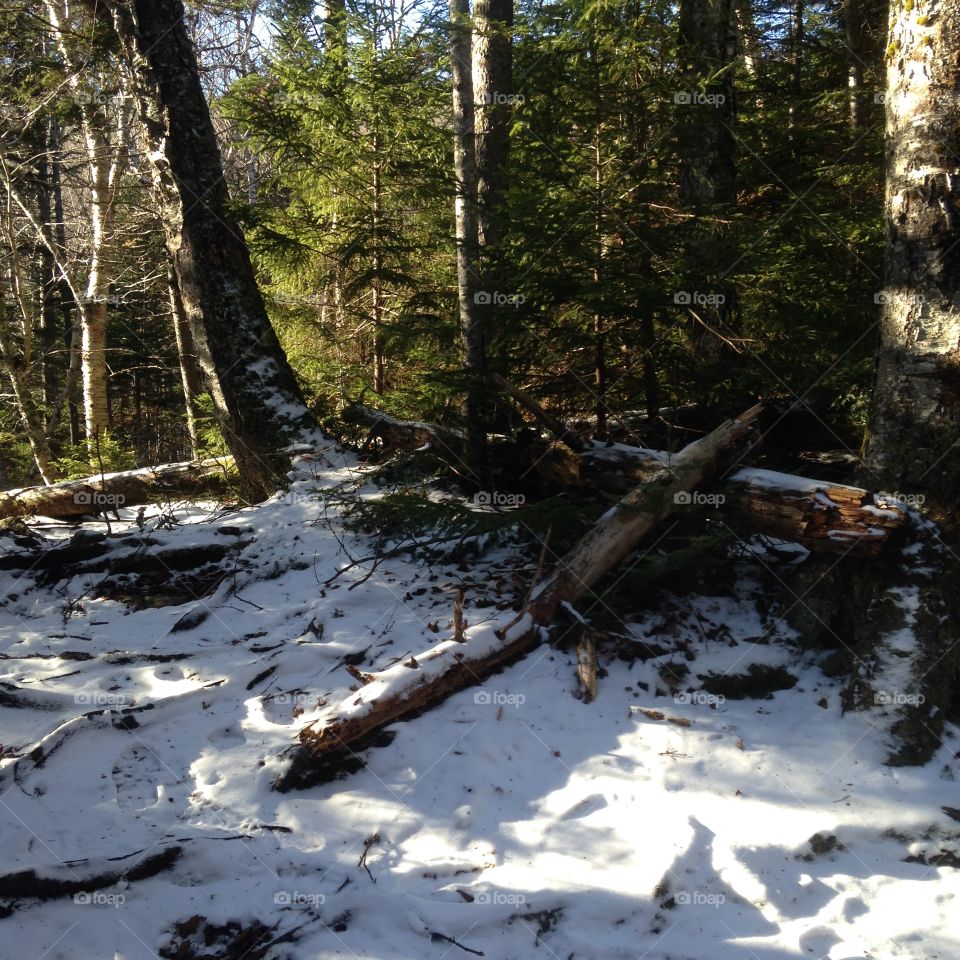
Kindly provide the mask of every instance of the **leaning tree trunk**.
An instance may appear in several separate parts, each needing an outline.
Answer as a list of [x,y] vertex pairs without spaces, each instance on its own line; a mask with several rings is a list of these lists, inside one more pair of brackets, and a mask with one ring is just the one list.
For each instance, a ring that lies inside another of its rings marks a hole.
[[960,213],[960,6],[941,2],[908,4],[896,1],[891,11],[891,31],[888,52],[886,105],[887,121],[886,270],[881,312],[881,336],[867,464],[884,483],[901,492],[927,496],[948,512],[956,513],[960,485]]
[[301,746],[293,752],[292,762],[274,784],[279,791],[305,787],[319,781],[332,760],[354,754],[365,737],[400,718],[419,712],[466,685],[478,682],[510,660],[537,646],[560,608],[581,600],[593,607],[600,599],[593,588],[635,549],[647,533],[688,500],[687,493],[719,472],[752,432],[761,408],[757,406],[684,448],[673,459],[606,512],[546,576],[532,586],[529,600],[515,619],[493,632],[488,624],[481,624],[466,632],[456,627],[452,638],[376,674],[359,674],[362,687],[327,715],[305,718],[299,737]]
[[474,94],[473,90],[470,15],[469,0],[450,0],[452,93],[453,99],[456,255],[459,317],[463,354],[463,368],[466,380],[466,397],[463,409],[467,430],[466,465],[470,472],[470,479],[476,486],[483,486],[486,469],[486,405],[484,401],[486,364],[484,334],[481,315],[477,310],[477,301],[491,298],[491,292],[478,290],[476,280],[478,237]]
[[729,215],[729,208],[735,201],[735,144],[732,126],[735,114],[733,68],[736,58],[736,17],[733,0],[682,0],[679,10],[681,76],[687,87],[675,96],[678,112],[678,142],[680,153],[680,207],[689,215],[684,242],[684,263],[682,272],[686,289],[675,294],[675,302],[686,307],[693,353],[702,360],[717,360],[726,354],[735,330],[736,305],[734,288],[725,279],[729,264],[737,259],[728,252],[729,243],[717,221]]
[[166,239],[197,352],[227,443],[235,457],[245,495],[251,499],[264,498],[282,481],[287,459],[279,449],[300,437],[314,422],[267,315],[244,238],[230,210],[220,152],[200,79],[196,57],[187,34],[181,0],[132,0],[112,5],[110,12],[130,70],[150,148],[155,179],[162,202]]
[[202,380],[198,365],[192,336],[175,275],[171,267],[167,275],[168,291],[171,308],[171,315],[177,349],[181,383],[184,399],[184,413],[191,453],[194,460],[199,456],[200,442],[198,431],[198,422],[200,415],[199,398],[203,391]]

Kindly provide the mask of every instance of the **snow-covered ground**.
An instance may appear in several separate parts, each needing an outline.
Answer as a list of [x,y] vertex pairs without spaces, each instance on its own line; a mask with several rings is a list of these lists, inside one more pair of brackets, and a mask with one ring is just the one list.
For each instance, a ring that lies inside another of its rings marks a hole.
[[[960,807],[960,742],[953,731],[938,757],[924,769],[885,767],[881,711],[841,715],[838,688],[783,630],[773,642],[758,642],[765,630],[748,580],[735,596],[685,599],[668,622],[658,610],[630,626],[636,636],[671,652],[642,661],[606,660],[594,703],[576,699],[576,654],[546,647],[409,722],[395,724],[392,743],[364,752],[365,768],[325,785],[287,794],[271,789],[304,716],[339,703],[357,684],[346,666],[376,672],[449,636],[454,590],[463,585],[469,624],[507,617],[536,560],[503,548],[464,568],[392,558],[354,566],[325,586],[340,568],[373,552],[376,539],[350,533],[316,493],[359,472],[345,456],[330,452],[300,459],[290,492],[256,508],[212,515],[197,507],[175,509],[179,526],[157,528],[157,508],[146,511],[147,551],[189,543],[243,543],[234,572],[210,596],[191,603],[140,609],[98,596],[96,575],[35,587],[30,576],[0,572],[0,850],[0,956],[28,960],[219,956],[217,944],[189,953],[170,939],[176,925],[200,916],[213,925],[265,926],[257,946],[228,956],[429,960],[480,955],[503,960],[698,960],[815,958],[819,960],[952,960],[960,956],[960,873],[904,858],[960,850],[960,827],[940,807]],[[726,700],[701,693],[697,674],[742,672],[751,664],[785,666],[799,682],[765,700]],[[110,871],[125,874],[171,848],[180,855],[154,876],[77,892],[84,878]],[[44,901],[24,896],[30,872],[65,881],[67,893]],[[671,692],[660,675],[665,662],[686,664],[691,672]],[[111,529],[139,533],[131,509]]]

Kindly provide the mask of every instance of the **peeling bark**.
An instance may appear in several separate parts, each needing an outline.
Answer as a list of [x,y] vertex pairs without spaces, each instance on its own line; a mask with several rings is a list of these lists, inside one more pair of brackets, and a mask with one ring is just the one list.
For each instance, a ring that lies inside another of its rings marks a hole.
[[960,485],[960,207],[960,7],[939,0],[911,3],[897,1],[891,9],[886,102],[887,125],[886,266],[881,312],[881,335],[871,428],[866,454],[867,466],[880,481],[903,493],[924,496],[956,522]]

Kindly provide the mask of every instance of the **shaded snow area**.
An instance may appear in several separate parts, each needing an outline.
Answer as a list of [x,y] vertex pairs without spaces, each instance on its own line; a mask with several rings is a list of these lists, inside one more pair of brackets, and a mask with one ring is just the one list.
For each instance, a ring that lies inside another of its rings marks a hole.
[[[503,960],[783,960],[787,958],[955,960],[960,955],[959,854],[960,744],[954,733],[925,769],[884,767],[883,710],[841,716],[839,689],[782,629],[770,640],[748,577],[733,596],[676,599],[630,625],[647,658],[602,658],[596,701],[576,699],[576,651],[545,647],[414,719],[392,725],[393,741],[364,751],[365,767],[323,785],[284,794],[271,787],[305,717],[321,717],[358,687],[353,671],[381,671],[449,637],[455,588],[465,588],[464,616],[472,627],[509,618],[535,573],[532,551],[502,547],[468,564],[415,562],[403,556],[356,564],[325,586],[342,566],[376,553],[377,537],[352,534],[318,491],[361,476],[362,469],[330,451],[297,459],[291,491],[255,508],[216,513],[198,508],[147,509],[140,532],[131,508],[110,529],[150,540],[133,554],[192,545],[234,543],[226,579],[202,600],[151,607],[101,597],[98,574],[41,582],[11,569],[0,573],[0,737],[4,758],[0,781],[0,956],[28,960],[181,957],[420,960],[481,956]],[[706,693],[701,676],[745,674],[751,665],[786,669],[797,683],[762,700]],[[68,538],[73,530],[47,523],[43,533]]]

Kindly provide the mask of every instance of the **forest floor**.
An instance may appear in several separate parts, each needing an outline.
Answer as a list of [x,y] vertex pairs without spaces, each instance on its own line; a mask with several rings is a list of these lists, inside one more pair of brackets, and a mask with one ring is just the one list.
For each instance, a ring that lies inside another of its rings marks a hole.
[[[257,507],[226,511],[198,504],[148,509],[138,530],[135,508],[122,511],[109,530],[150,537],[142,552],[189,545],[234,543],[229,575],[209,596],[183,604],[142,607],[92,573],[63,579],[0,571],[0,917],[0,955],[25,960],[180,957],[414,960],[483,956],[505,960],[787,960],[953,960],[960,955],[960,789],[960,741],[954,728],[936,759],[921,769],[884,766],[883,709],[842,715],[838,684],[819,669],[823,655],[800,650],[785,627],[771,636],[758,585],[746,569],[731,594],[663,599],[628,625],[647,657],[603,659],[596,700],[577,699],[576,651],[544,646],[477,687],[464,690],[413,720],[392,726],[392,742],[363,752],[364,767],[325,784],[289,794],[271,789],[299,728],[298,714],[343,701],[358,683],[346,667],[376,671],[449,636],[454,589],[463,585],[468,623],[508,619],[537,568],[530,551],[504,545],[465,563],[389,558],[337,570],[376,551],[377,537],[354,533],[319,491],[363,476],[350,456],[333,451],[297,460],[290,490]],[[786,669],[798,682],[761,700],[704,694],[697,675],[745,673],[754,664]],[[37,531],[66,541],[77,528],[37,522]],[[678,663],[687,667],[671,691],[663,680]]]

